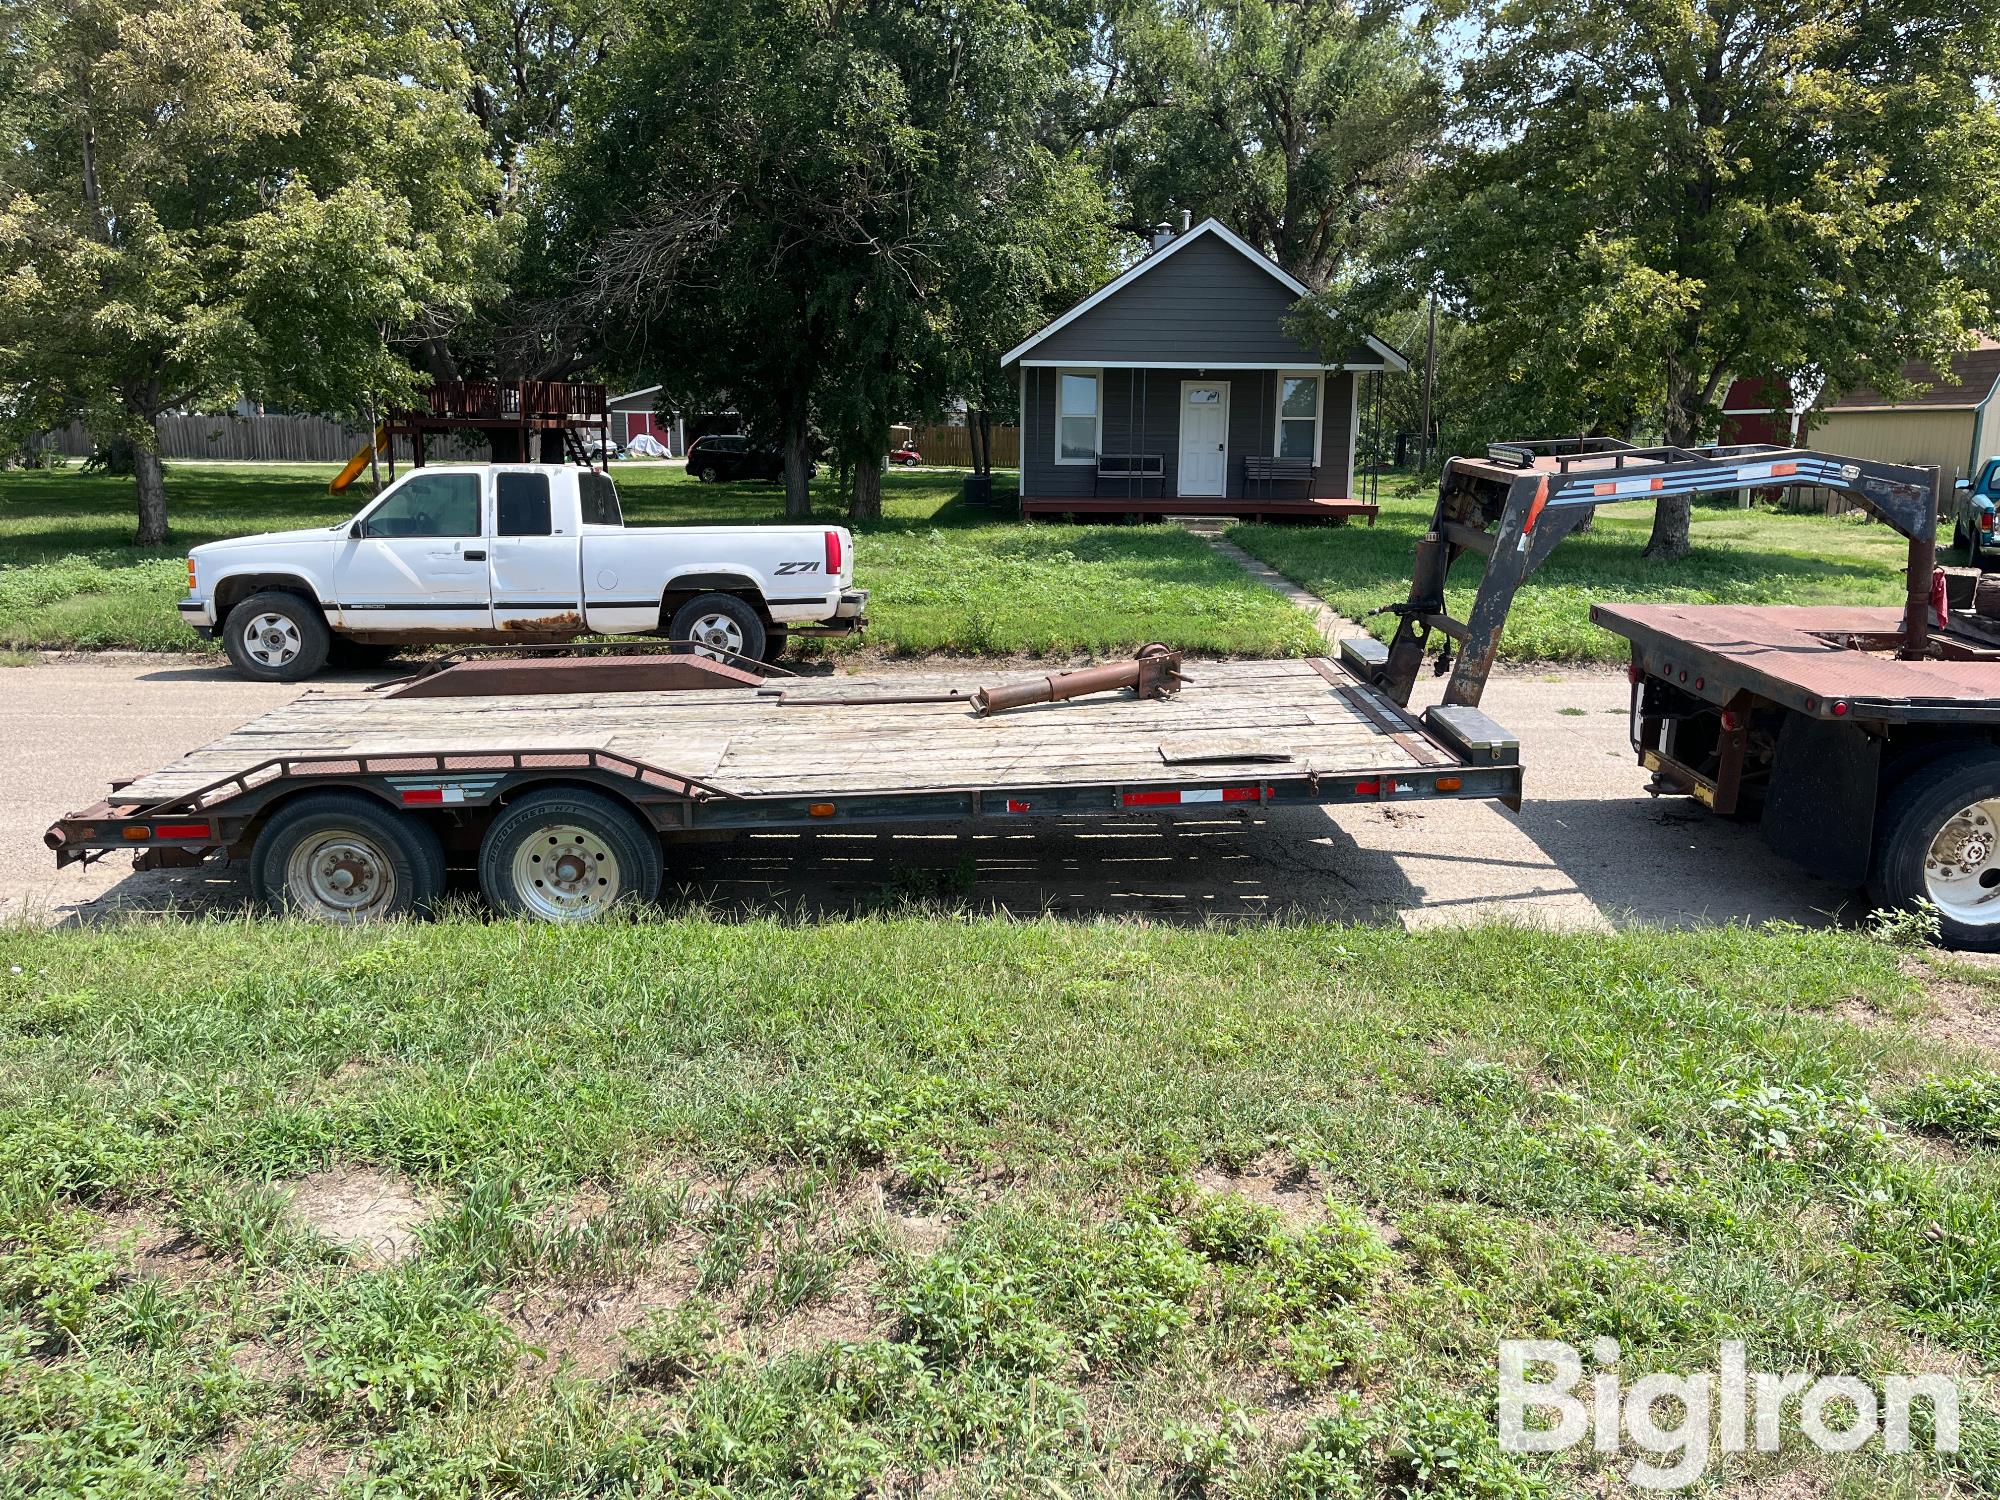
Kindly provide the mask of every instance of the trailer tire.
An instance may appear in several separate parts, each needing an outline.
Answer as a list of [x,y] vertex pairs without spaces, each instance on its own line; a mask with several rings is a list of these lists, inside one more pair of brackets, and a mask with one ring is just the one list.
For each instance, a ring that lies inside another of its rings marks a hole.
[[1949,947],[1980,951],[2000,950],[2000,753],[1992,749],[1970,749],[1951,752],[1919,766],[1889,791],[1879,816],[1868,893],[1878,907],[1908,908],[1923,898],[1937,907],[1941,936]]
[[445,858],[436,830],[413,816],[398,812],[359,792],[328,791],[310,794],[283,806],[259,832],[251,853],[252,883],[259,901],[274,910],[342,925],[422,913],[437,901],[445,885]]
[[[694,653],[727,662],[763,659],[768,631],[755,608],[731,594],[703,593],[681,605],[671,618],[667,634],[676,641],[695,641]],[[701,648],[705,645],[717,648],[709,652]]]
[[310,678],[325,666],[331,645],[331,633],[317,605],[307,597],[285,590],[270,590],[251,595],[230,609],[222,628],[223,642],[228,658],[241,675],[258,680],[291,682]]
[[488,828],[479,852],[479,876],[482,889],[496,910],[551,922],[593,921],[620,903],[654,900],[664,875],[660,840],[627,806],[611,797],[585,789],[553,788],[528,794],[509,806]]

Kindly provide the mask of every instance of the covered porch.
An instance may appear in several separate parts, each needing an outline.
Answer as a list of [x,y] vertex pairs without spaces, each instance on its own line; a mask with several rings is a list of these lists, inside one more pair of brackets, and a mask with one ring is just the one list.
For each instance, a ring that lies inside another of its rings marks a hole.
[[1361,371],[1336,367],[1204,367],[1142,364],[1064,365],[1022,361],[1022,517],[1223,515],[1249,520],[1346,523],[1352,517],[1373,520],[1377,510],[1371,475],[1355,484],[1355,455],[1365,396]]

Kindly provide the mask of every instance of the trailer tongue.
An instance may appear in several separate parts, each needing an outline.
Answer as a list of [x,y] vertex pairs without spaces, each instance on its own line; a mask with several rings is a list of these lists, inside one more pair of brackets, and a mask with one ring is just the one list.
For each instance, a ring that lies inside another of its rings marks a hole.
[[[419,909],[439,894],[447,864],[475,866],[489,899],[502,908],[556,921],[594,917],[626,897],[652,895],[675,836],[711,830],[1145,814],[1432,798],[1520,800],[1518,745],[1476,709],[1445,710],[1417,719],[1362,680],[1369,653],[1329,659],[1200,664],[1184,674],[1178,654],[1152,648],[1125,664],[989,686],[952,677],[754,679],[739,671],[633,666],[620,657],[529,664],[488,657],[424,676],[395,693],[313,692],[56,823],[46,836],[60,866],[132,849],[143,865],[188,864],[225,855],[246,856],[260,896],[326,919],[351,920]],[[498,681],[513,691],[460,693]]]

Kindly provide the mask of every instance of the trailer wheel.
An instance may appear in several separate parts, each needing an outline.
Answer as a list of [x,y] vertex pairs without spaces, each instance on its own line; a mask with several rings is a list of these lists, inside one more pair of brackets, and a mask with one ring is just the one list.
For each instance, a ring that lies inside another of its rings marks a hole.
[[1880,814],[1869,893],[1880,906],[1902,907],[1927,898],[1938,910],[1942,937],[1952,947],[1979,950],[2000,949],[2000,755],[1991,750],[1967,750],[1945,755],[1920,767],[1890,792]]
[[316,604],[298,594],[278,589],[252,594],[229,611],[222,630],[224,647],[231,662],[243,676],[270,681],[300,681],[315,675],[326,663],[332,636]]
[[[695,653],[725,662],[741,658],[762,659],[768,634],[755,609],[737,597],[720,593],[700,594],[681,606],[671,618],[668,634],[674,639],[696,642]],[[702,650],[703,645],[717,649]]]
[[493,822],[482,841],[479,859],[480,886],[496,909],[551,922],[581,922],[599,918],[620,902],[652,900],[664,878],[659,838],[622,804],[599,793],[577,789],[552,789],[523,796]]
[[444,853],[436,831],[415,817],[393,811],[365,795],[349,792],[322,792],[303,797],[278,810],[256,839],[251,856],[253,885],[260,900],[274,909],[343,925],[417,913],[427,909],[442,893],[445,877]]

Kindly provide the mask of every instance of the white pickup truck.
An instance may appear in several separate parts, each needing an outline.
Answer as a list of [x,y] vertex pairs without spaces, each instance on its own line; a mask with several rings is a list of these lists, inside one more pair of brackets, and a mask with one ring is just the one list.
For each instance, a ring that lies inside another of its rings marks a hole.
[[549,465],[420,467],[397,481],[356,517],[330,527],[248,536],[198,546],[189,556],[188,596],[178,605],[182,620],[204,635],[220,635],[232,663],[248,678],[289,681],[309,677],[329,662],[355,665],[385,657],[400,645],[441,642],[548,643],[594,634],[659,635],[698,642],[711,654],[771,659],[794,631],[829,633],[861,629],[867,593],[853,588],[853,538],[844,528],[794,525],[626,528],[613,479],[592,469]]

